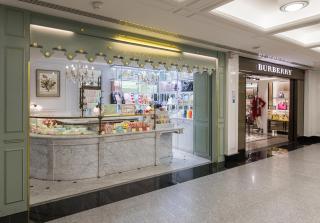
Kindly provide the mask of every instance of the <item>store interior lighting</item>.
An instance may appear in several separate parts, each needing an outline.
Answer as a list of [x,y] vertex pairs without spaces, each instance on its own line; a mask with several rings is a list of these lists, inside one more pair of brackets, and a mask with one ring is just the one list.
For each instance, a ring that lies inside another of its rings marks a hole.
[[32,24],[31,26],[30,24],[31,29],[33,29],[41,31],[50,33],[54,33],[58,34],[67,35],[69,36],[74,34],[74,32],[65,30],[59,29],[48,27],[37,25]]
[[191,53],[187,52],[183,52],[183,55],[188,56],[194,57],[196,58],[203,59],[207,60],[216,61],[216,58],[215,57],[207,56],[199,54]]
[[115,37],[115,40],[124,43],[128,43],[139,46],[149,47],[157,49],[169,51],[174,52],[180,52],[182,51],[175,46],[170,44],[160,43],[162,42],[160,42],[143,39],[129,36],[119,35]]

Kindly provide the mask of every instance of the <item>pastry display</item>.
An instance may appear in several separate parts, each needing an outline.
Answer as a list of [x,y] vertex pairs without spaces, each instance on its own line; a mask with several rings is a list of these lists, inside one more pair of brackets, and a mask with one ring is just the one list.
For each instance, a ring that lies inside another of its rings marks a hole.
[[88,126],[84,125],[71,125],[67,124],[62,121],[54,119],[39,119],[35,120],[31,120],[31,127],[30,129],[31,133],[35,134],[48,135],[81,135],[96,134],[96,131],[91,130],[90,131]]

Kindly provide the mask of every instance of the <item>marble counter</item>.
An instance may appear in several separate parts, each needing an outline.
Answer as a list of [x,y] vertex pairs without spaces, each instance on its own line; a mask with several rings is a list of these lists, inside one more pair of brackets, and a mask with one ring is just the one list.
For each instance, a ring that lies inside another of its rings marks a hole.
[[92,178],[105,176],[111,174],[133,170],[149,166],[164,164],[169,164],[172,158],[172,138],[174,133],[183,133],[183,128],[168,129],[156,130],[148,132],[141,132],[117,134],[105,135],[77,135],[73,136],[55,135],[54,136],[33,134],[30,135],[30,174],[32,178],[46,180],[74,180]]

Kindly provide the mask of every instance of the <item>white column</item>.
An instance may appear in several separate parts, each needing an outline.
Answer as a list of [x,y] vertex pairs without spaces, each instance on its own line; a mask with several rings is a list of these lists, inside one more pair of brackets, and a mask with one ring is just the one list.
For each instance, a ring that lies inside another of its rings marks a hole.
[[305,106],[304,113],[304,135],[307,136],[320,136],[320,71],[312,71],[310,70],[306,72],[305,79],[305,93],[304,104],[305,102],[304,108]]
[[226,84],[226,123],[226,140],[227,144],[225,150],[225,155],[232,155],[238,153],[238,124],[239,122],[238,117],[238,113],[239,99],[238,101],[239,93],[239,55],[230,53],[229,52],[227,61]]

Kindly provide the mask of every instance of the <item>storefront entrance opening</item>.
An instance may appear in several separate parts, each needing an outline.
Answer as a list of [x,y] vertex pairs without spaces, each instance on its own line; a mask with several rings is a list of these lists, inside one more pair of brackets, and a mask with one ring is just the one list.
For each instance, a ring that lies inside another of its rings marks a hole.
[[246,113],[246,150],[251,151],[257,149],[290,141],[289,140],[290,104],[290,79],[268,76],[263,76],[248,74],[245,75],[246,85],[246,99],[245,103]]
[[[238,147],[242,154],[250,154],[255,151],[267,151],[271,148],[282,147],[296,142],[299,136],[303,135],[303,129],[304,123],[303,119],[304,105],[304,71],[300,69],[249,58],[239,57],[239,105],[238,109],[239,115],[239,128]],[[273,151],[275,155],[283,151]]]
[[[71,37],[53,34],[47,35],[47,28],[31,27],[32,41],[42,44],[34,44],[30,51],[30,202],[32,209],[32,218],[37,220],[42,213],[37,212],[47,204],[94,191],[97,191],[199,166],[210,164],[212,160],[212,90],[216,58],[205,59],[191,55],[117,43],[102,39],[84,36],[73,33]],[[59,48],[46,52],[50,37],[54,43],[59,42]],[[68,41],[83,47],[78,52],[68,48]],[[114,48],[100,48],[101,52],[89,52],[96,49],[94,44],[105,47],[109,43]],[[120,52],[124,55],[118,56],[111,55]]]

